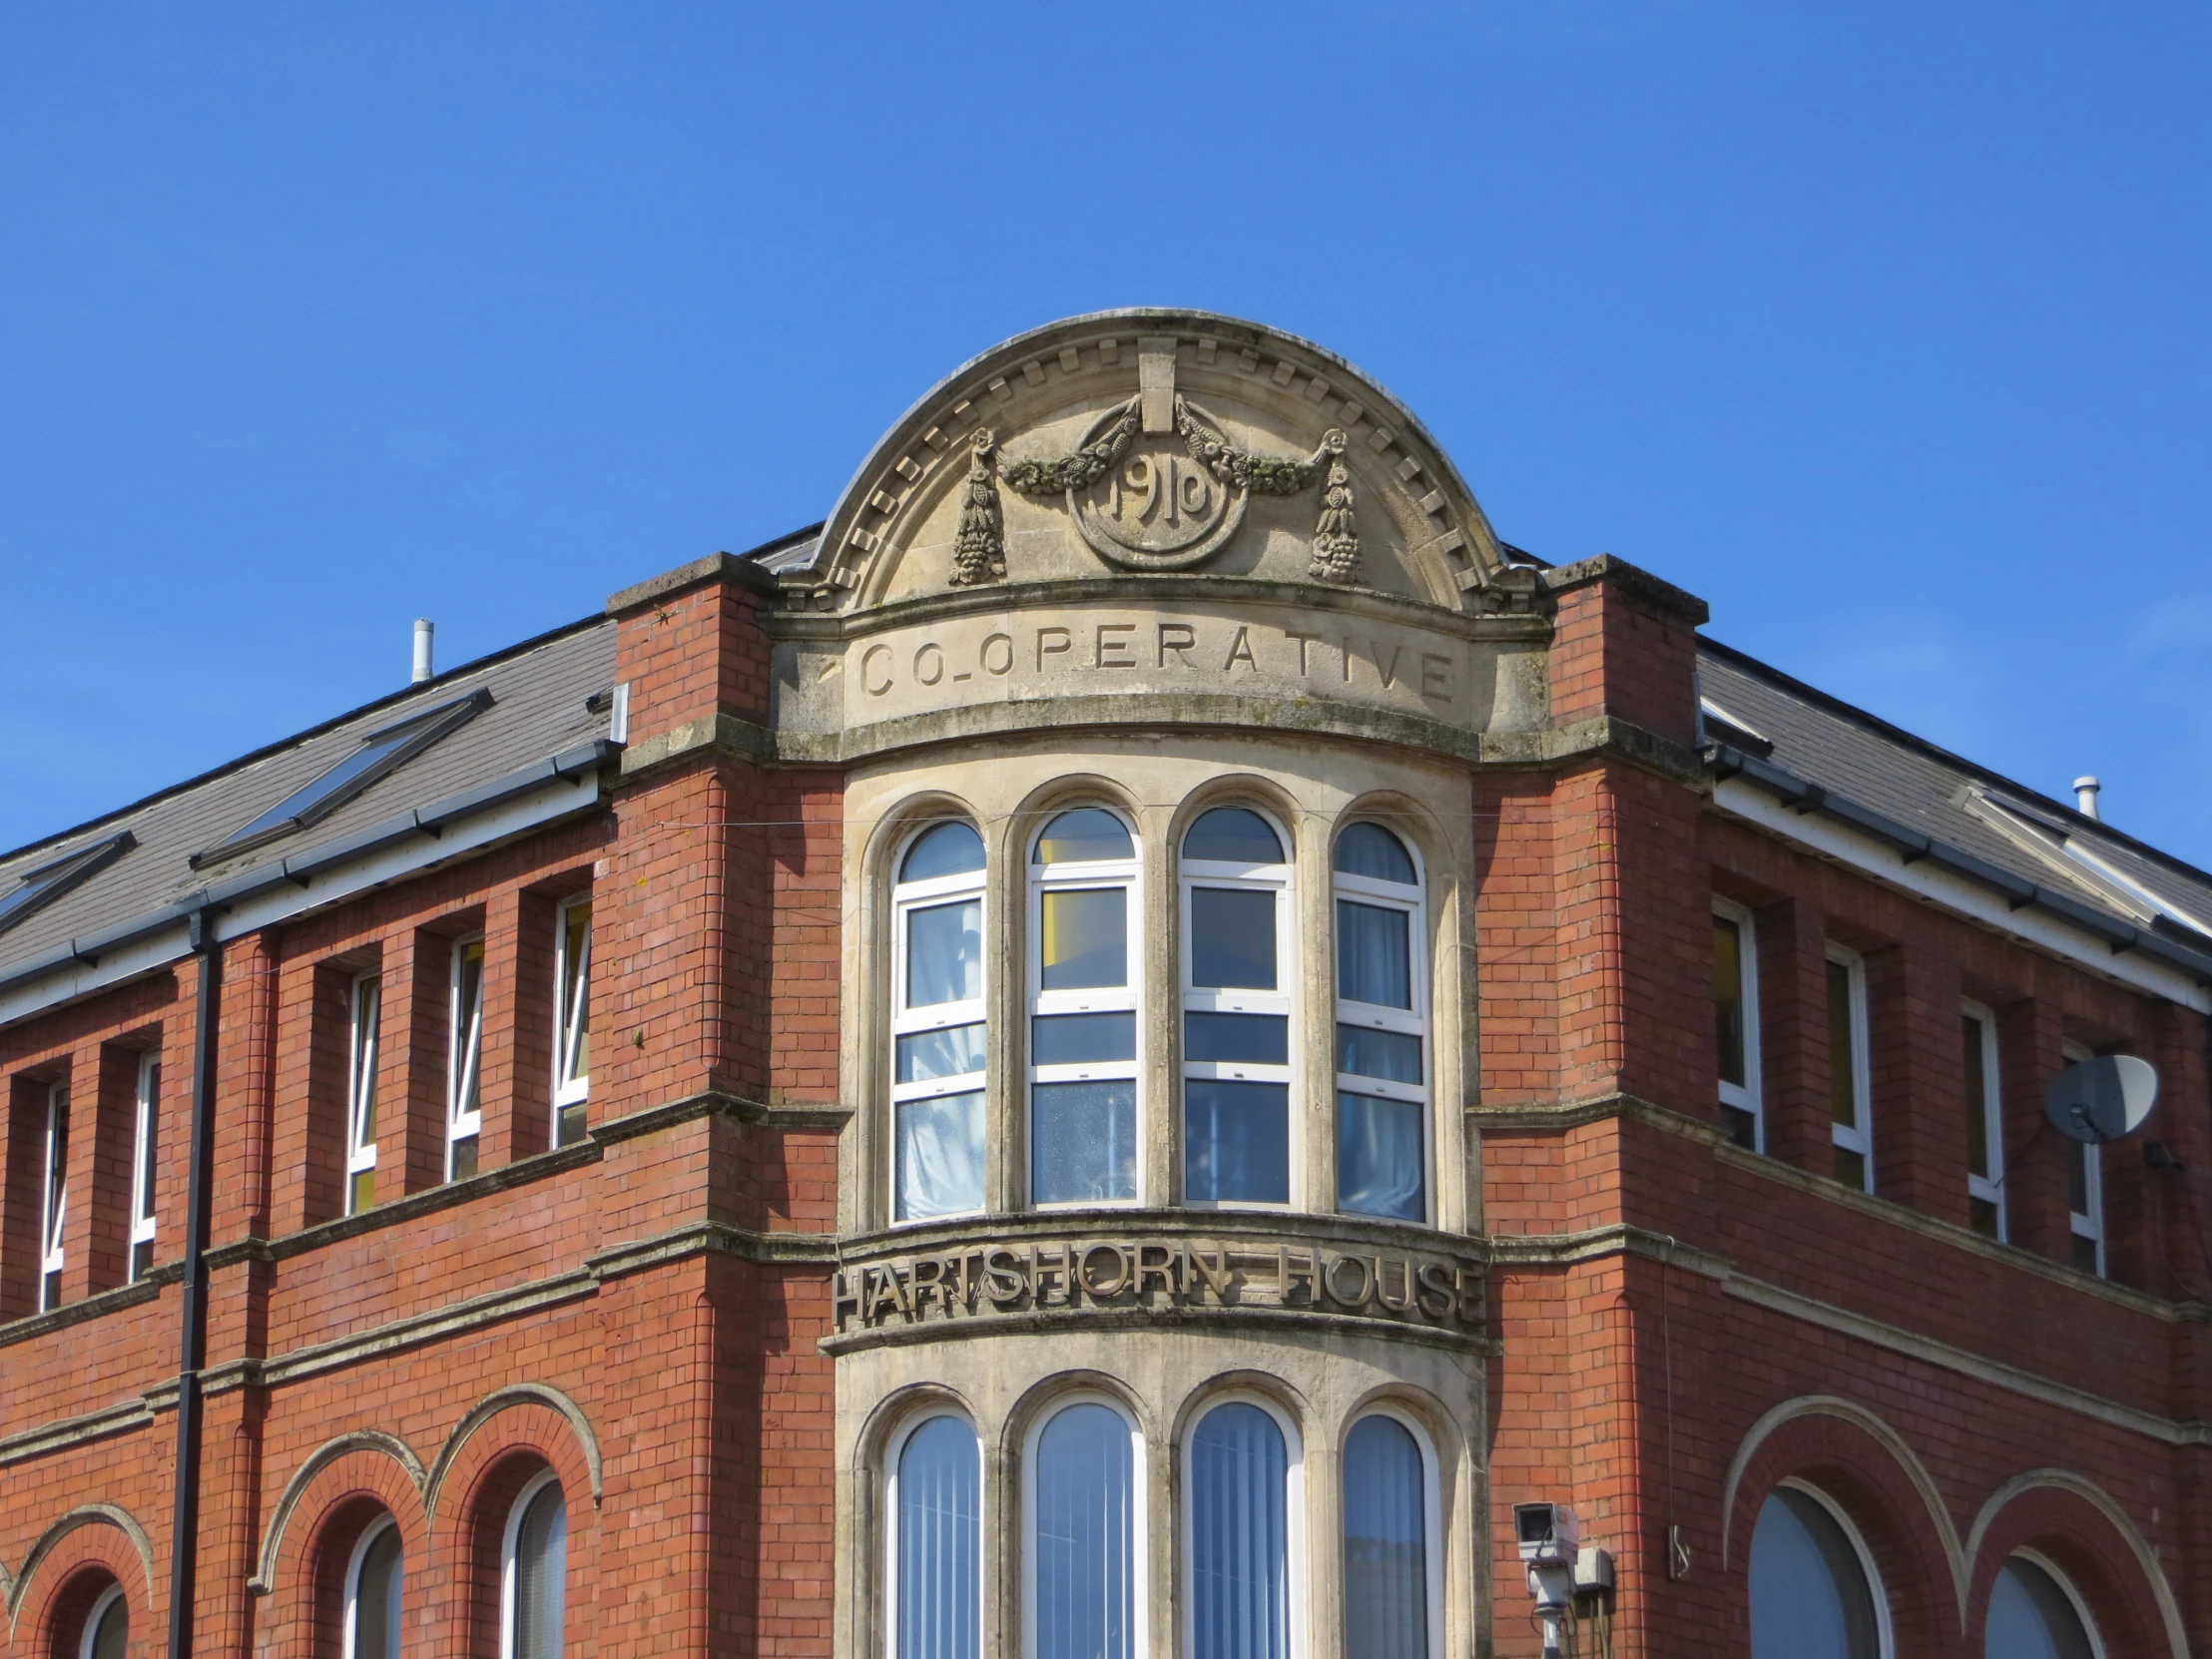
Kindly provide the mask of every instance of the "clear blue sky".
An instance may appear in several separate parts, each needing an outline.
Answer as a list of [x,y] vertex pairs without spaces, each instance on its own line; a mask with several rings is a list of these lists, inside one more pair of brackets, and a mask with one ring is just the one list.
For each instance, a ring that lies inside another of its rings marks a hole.
[[1715,636],[2047,792],[2095,770],[2114,823],[2212,863],[2212,562],[2205,557],[2212,320],[2212,8],[2179,0],[1539,0],[1451,5],[809,6],[383,4],[8,6],[0,18],[0,847],[49,833],[396,687],[413,616],[433,616],[446,666],[593,611],[609,591],[715,548],[739,550],[820,517],[878,432],[944,370],[1002,337],[1060,314],[1165,302],[1240,313],[1319,339],[1391,386],[1439,436],[1504,536],[1554,562],[1610,550],[1707,597]]

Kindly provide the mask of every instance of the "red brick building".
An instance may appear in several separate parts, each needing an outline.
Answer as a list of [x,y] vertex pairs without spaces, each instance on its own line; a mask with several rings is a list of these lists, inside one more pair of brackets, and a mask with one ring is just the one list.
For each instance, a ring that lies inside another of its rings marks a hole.
[[[1539,1651],[1513,1507],[1568,1504],[1614,1577],[1560,1613],[1560,1641],[1582,1654],[2183,1654],[2212,1635],[2211,876],[1699,637],[1703,603],[1610,557],[1551,568],[1497,540],[1450,462],[1387,393],[1316,345],[1201,312],[1070,318],[965,364],[892,427],[820,526],[742,558],[716,554],[616,594],[600,612],[0,860],[0,1594],[20,1656],[762,1655],[862,1659],[1440,1659]],[[2045,1121],[2045,1088],[2099,1054],[2148,1060],[2161,1095],[2138,1134],[2087,1149]]]

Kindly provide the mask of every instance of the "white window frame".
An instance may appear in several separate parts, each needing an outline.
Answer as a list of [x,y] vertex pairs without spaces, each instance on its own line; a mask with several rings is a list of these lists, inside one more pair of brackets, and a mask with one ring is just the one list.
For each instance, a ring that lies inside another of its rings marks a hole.
[[2019,1547],[2009,1552],[2006,1559],[2020,1558],[2041,1570],[2055,1583],[2074,1611],[2089,1642],[2093,1659],[2106,1659],[2108,1652],[2089,1606],[2068,1574],[2047,1556],[2031,1548]]
[[[1873,1139],[1870,1032],[1864,958],[1856,951],[1832,941],[1825,943],[1825,961],[1846,967],[1848,979],[1849,1039],[1852,1045],[1854,1122],[1848,1125],[1831,1119],[1832,1141],[1836,1148],[1859,1155],[1863,1161],[1863,1191],[1872,1195],[1877,1188]],[[1825,972],[1824,968],[1824,1011],[1826,1002]]]
[[[972,1420],[962,1411],[946,1404],[920,1409],[900,1425],[885,1447],[882,1466],[883,1486],[883,1579],[882,1616],[883,1659],[898,1659],[900,1637],[898,1556],[899,1466],[904,1449],[915,1432],[932,1421],[947,1417],[967,1428],[976,1459],[978,1506],[977,1565],[978,1595],[975,1614],[979,1636],[983,1630],[985,1610],[990,1606],[989,1567],[991,1554],[986,1527],[987,1505],[981,1437]],[[979,1649],[987,1655],[990,1643],[979,1640]]]
[[345,1126],[344,1214],[356,1214],[356,1178],[364,1173],[373,1177],[377,1162],[377,1141],[362,1139],[375,1102],[375,1088],[379,1063],[381,1006],[379,969],[355,975],[348,988],[348,1059]]
[[[1335,1021],[1330,1033],[1335,1081],[1330,1117],[1333,1130],[1341,1128],[1342,1094],[1351,1093],[1382,1100],[1412,1103],[1420,1107],[1423,1214],[1416,1220],[1360,1213],[1363,1220],[1399,1225],[1428,1225],[1437,1205],[1432,1102],[1434,1056],[1429,1037],[1430,1003],[1430,959],[1425,897],[1425,865],[1417,849],[1402,835],[1378,823],[1413,864],[1414,884],[1408,886],[1336,870],[1333,844],[1331,861],[1330,964]],[[1407,914],[1410,1011],[1351,1000],[1343,995],[1337,901],[1346,899],[1378,908],[1398,910]],[[1420,1043],[1422,1084],[1413,1085],[1334,1070],[1342,1046],[1335,1025],[1347,1025],[1413,1036]],[[1331,1209],[1342,1211],[1342,1172],[1338,1171],[1338,1191],[1331,1195]],[[1340,826],[1339,836],[1354,827],[1369,820],[1353,817]]]
[[2005,1199],[2002,1094],[1998,1069],[1997,1018],[1990,1007],[1967,998],[1960,1003],[1961,1018],[1977,1021],[1981,1032],[1982,1101],[1978,1104],[1983,1120],[1988,1169],[1986,1176],[1968,1172],[1968,1198],[1992,1205],[1996,1215],[1996,1237],[2000,1243],[2008,1239],[2008,1219]]
[[[1382,1416],[1408,1430],[1418,1451],[1422,1463],[1424,1527],[1424,1575],[1429,1659],[1444,1659],[1444,1583],[1443,1514],[1440,1491],[1440,1466],[1431,1436],[1422,1421],[1395,1403],[1386,1400],[1374,1402],[1355,1413],[1346,1424],[1339,1449],[1339,1469],[1344,1468],[1352,1432],[1367,1418]],[[1336,1517],[1340,1555],[1340,1573],[1349,1579],[1349,1567],[1342,1557],[1345,1548],[1344,1481],[1340,1472],[1339,1513]]]
[[591,893],[570,897],[555,908],[555,940],[553,1076],[554,1107],[551,1140],[555,1146],[562,1144],[561,1115],[563,1109],[587,1103],[591,1087],[588,1068],[578,1075],[576,1047],[579,1031],[588,1031],[595,927],[593,918],[587,918],[572,987],[569,954],[570,919],[575,909],[592,905]]
[[[956,1218],[953,1214],[906,1219],[898,1217],[897,1108],[905,1103],[967,1093],[985,1093],[987,1103],[991,937],[987,847],[983,868],[907,882],[897,879],[916,840],[946,820],[931,820],[915,827],[896,846],[891,864],[891,1019],[888,1051],[885,1056],[891,1103],[884,1163],[887,1188],[886,1212],[893,1227],[941,1224]],[[982,941],[977,994],[974,998],[908,1009],[907,925],[911,912],[970,898],[979,905],[979,937]],[[985,1025],[986,1070],[905,1084],[897,1081],[897,1045],[899,1037],[972,1024]],[[989,1205],[988,1177],[979,1207],[956,1215],[981,1214]]]
[[[518,1546],[522,1521],[532,1502],[548,1486],[558,1483],[558,1472],[550,1467],[541,1471],[526,1483],[511,1505],[503,1528],[500,1631],[500,1659],[516,1659]],[[564,1628],[567,1607],[564,1554],[563,1593],[563,1620]],[[565,1629],[559,1646],[565,1651]]]
[[1763,1155],[1766,1151],[1763,1099],[1763,1070],[1759,1010],[1759,973],[1755,915],[1748,907],[1716,896],[1712,902],[1712,915],[1735,925],[1738,941],[1738,993],[1742,1009],[1745,1083],[1740,1086],[1721,1079],[1717,1093],[1721,1104],[1749,1115],[1753,1126],[1753,1151]]
[[[125,1599],[125,1589],[118,1581],[110,1585],[95,1601],[86,1616],[79,1643],[79,1659],[95,1659],[95,1644],[104,1619],[112,1608]],[[125,1610],[128,1620],[128,1606]]]
[[[1045,1209],[1141,1206],[1145,1201],[1146,1115],[1143,1086],[1144,1022],[1139,1015],[1145,963],[1141,872],[1142,846],[1134,823],[1122,812],[1103,803],[1079,802],[1054,810],[1031,843],[1024,864],[1027,880],[1029,1025],[1024,1034],[1028,1084],[1128,1079],[1135,1090],[1135,1194],[1127,1200],[1086,1200],[1047,1204],[1031,1201],[1031,1208]],[[1115,889],[1124,891],[1128,985],[1049,991],[1042,987],[1042,907],[1046,891]],[[1059,1065],[1036,1065],[1032,1052],[1036,1017],[1083,1012],[1128,1012],[1137,1035],[1132,1060]],[[1101,810],[1118,821],[1129,835],[1134,854],[1128,859],[1051,863],[1035,862],[1037,844],[1063,812]],[[1023,1102],[1027,1144],[1034,1144],[1033,1092]]]
[[[342,1623],[342,1659],[358,1659],[356,1631],[360,1574],[367,1552],[376,1539],[388,1530],[396,1530],[396,1519],[387,1513],[367,1525],[356,1540],[349,1556],[345,1575]],[[403,1538],[400,1561],[402,1612],[406,1603]]]
[[47,1312],[61,1304],[59,1280],[66,1266],[66,1232],[69,1083],[56,1081],[48,1086],[46,1120],[42,1144],[39,1273],[39,1312]]
[[1854,1552],[1869,1589],[1876,1613],[1878,1646],[1881,1659],[1895,1659],[1896,1647],[1891,1610],[1885,1586],[1873,1554],[1863,1534],[1847,1511],[1825,1491],[1803,1479],[1792,1476],[1778,1481],[1776,1485],[1790,1488],[1809,1496],[1821,1506],[1839,1526]]
[[134,1283],[145,1277],[139,1263],[141,1247],[145,1247],[149,1268],[159,1225],[156,1210],[156,1184],[158,1172],[154,1167],[157,1145],[161,1059],[158,1049],[141,1054],[138,1068],[133,1138],[128,1270],[127,1281]]
[[1181,1628],[1182,1652],[1196,1653],[1195,1481],[1191,1469],[1191,1448],[1203,1420],[1221,1405],[1243,1402],[1259,1407],[1273,1419],[1285,1438],[1286,1587],[1289,1621],[1286,1659],[1304,1659],[1308,1651],[1307,1602],[1308,1523],[1302,1434],[1295,1419],[1273,1397],[1255,1390],[1231,1388],[1207,1395],[1190,1413],[1178,1447],[1181,1541],[1179,1556],[1184,1589]]
[[1036,1659],[1037,1551],[1035,1544],[1038,1446],[1049,1423],[1064,1410],[1080,1404],[1100,1404],[1112,1410],[1124,1423],[1131,1441],[1131,1659],[1147,1659],[1149,1648],[1150,1561],[1149,1524],[1150,1481],[1143,1430],[1124,1401],[1103,1390],[1090,1389],[1055,1396],[1030,1422],[1023,1441],[1021,1492],[1021,1651],[1024,1659]]
[[[1278,1015],[1286,1020],[1288,1063],[1182,1061],[1180,1075],[1185,1084],[1194,1080],[1225,1080],[1279,1083],[1285,1086],[1288,1182],[1284,1203],[1247,1200],[1198,1200],[1189,1196],[1187,1170],[1181,1169],[1188,1137],[1179,1134],[1176,1155],[1184,1205],[1189,1208],[1286,1212],[1302,1209],[1306,1155],[1298,1075],[1301,1040],[1296,1004],[1301,964],[1296,947],[1294,841],[1277,816],[1256,804],[1233,799],[1206,803],[1185,822],[1178,842],[1179,1049],[1186,1045],[1187,1022],[1180,1017],[1197,1011]],[[1198,988],[1192,983],[1192,891],[1199,887],[1263,890],[1276,894],[1278,989]],[[1217,808],[1243,808],[1264,820],[1286,852],[1282,864],[1258,865],[1181,857],[1181,845],[1200,819]]]
[[[2082,1159],[2086,1211],[2073,1211],[2069,1183],[2069,1233],[2072,1238],[2093,1241],[2095,1257],[2094,1276],[2100,1279],[2108,1277],[2107,1233],[2102,1174],[2101,1146],[2093,1143],[2075,1142],[2069,1139],[2069,1146],[2080,1149],[2069,1155]],[[2069,1041],[2062,1044],[2062,1056],[2068,1065],[2084,1062],[2094,1057],[2093,1051],[2085,1045]]]
[[[444,1169],[445,1180],[453,1180],[456,1143],[481,1136],[481,1050],[486,939],[479,934],[455,940],[450,953]],[[476,978],[473,1005],[464,1008],[462,998],[467,957],[470,950],[476,951]],[[463,1103],[473,1100],[475,1105],[465,1108]]]

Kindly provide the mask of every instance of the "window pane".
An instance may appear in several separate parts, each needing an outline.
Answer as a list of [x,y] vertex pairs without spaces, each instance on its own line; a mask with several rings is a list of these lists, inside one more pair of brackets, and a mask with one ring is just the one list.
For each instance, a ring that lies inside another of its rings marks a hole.
[[1191,888],[1190,947],[1192,983],[1199,987],[1275,989],[1277,985],[1276,893],[1268,890],[1197,887]]
[[1288,1087],[1284,1084],[1190,1079],[1185,1082],[1185,1195],[1194,1202],[1289,1203]]
[[354,1094],[352,1115],[353,1147],[365,1148],[376,1140],[376,1052],[379,1016],[379,987],[376,980],[364,980],[355,986],[351,1056],[351,1084]]
[[566,1519],[564,1494],[558,1484],[549,1484],[533,1497],[516,1532],[514,1659],[560,1659],[565,1601],[565,1553]]
[[1131,1659],[1134,1649],[1132,1484],[1132,1447],[1129,1427],[1115,1412],[1100,1404],[1077,1404],[1059,1411],[1040,1433],[1036,1454],[1033,1539],[1036,1659]]
[[984,847],[977,830],[965,822],[949,822],[935,826],[918,836],[907,851],[901,865],[899,881],[909,882],[981,870],[985,867]]
[[983,992],[980,929],[981,900],[969,899],[952,903],[910,910],[907,914],[907,1007],[920,1007],[979,998]]
[[1962,1017],[1961,1034],[1964,1080],[1963,1102],[1967,1128],[1969,1173],[1986,1178],[1990,1175],[1985,1071],[1982,1022],[1971,1015]]
[[979,1651],[979,1475],[976,1436],[963,1420],[939,1415],[913,1431],[901,1449],[897,1470],[896,1659],[975,1659]]
[[1422,1043],[1418,1036],[1340,1024],[1338,1070],[1350,1074],[1417,1085],[1422,1081]]
[[1999,1212],[1995,1204],[1979,1199],[1969,1199],[1969,1225],[1972,1230],[1994,1240],[1999,1237]]
[[588,1079],[590,1068],[589,1035],[589,976],[591,937],[591,905],[574,904],[565,911],[563,961],[562,1012],[564,1045],[561,1076],[564,1082]]
[[1397,1421],[1379,1415],[1360,1420],[1347,1439],[1344,1462],[1346,1659],[1428,1659],[1425,1469],[1411,1434]]
[[1346,828],[1336,847],[1335,866],[1338,871],[1412,886],[1417,880],[1413,862],[1396,836],[1373,823],[1359,823]]
[[453,1045],[453,1097],[449,1109],[454,1116],[479,1111],[482,973],[484,958],[484,945],[480,940],[461,947],[455,961],[454,1028],[449,1037]]
[[896,1219],[918,1220],[973,1211],[982,1208],[985,1159],[984,1109],[981,1091],[900,1104],[896,1108]]
[[1716,916],[1713,923],[1714,996],[1717,1051],[1721,1081],[1738,1086],[1748,1086],[1747,1075],[1742,970],[1741,937],[1737,921]]
[[398,1659],[400,1648],[401,1578],[400,1537],[396,1526],[386,1525],[370,1543],[359,1561],[354,1604],[354,1645],[352,1659]]
[[1382,1006],[1410,1009],[1409,912],[1339,899],[1338,910],[1339,995],[1345,998]]
[[1131,1200],[1135,1198],[1135,1083],[1132,1079],[1032,1085],[1032,1198],[1037,1204]]
[[156,1213],[156,1173],[158,1144],[161,1065],[157,1060],[148,1064],[142,1074],[142,1113],[135,1168],[137,1207],[134,1220],[152,1220]]
[[1230,1402],[1208,1412],[1191,1436],[1190,1456],[1193,1659],[1287,1659],[1289,1642],[1289,1590],[1287,1566],[1287,1452],[1281,1430],[1267,1412],[1245,1402]]
[[1039,1016],[1032,1020],[1031,1064],[1038,1066],[1134,1060],[1135,1054],[1135,1014],[1131,1012]]
[[1201,1012],[1190,1012],[1185,1015],[1185,1059],[1193,1062],[1275,1064],[1288,1064],[1288,1016]]
[[1724,1106],[1722,1110],[1724,1122],[1732,1144],[1746,1150],[1757,1151],[1757,1119],[1755,1114],[1746,1110]]
[[2093,1275],[2099,1274],[2098,1250],[2095,1240],[2076,1235],[2071,1239],[2071,1262],[2077,1271]]
[[1089,808],[1062,813],[1050,822],[1033,849],[1033,863],[1083,862],[1131,859],[1135,856],[1133,843],[1125,826],[1112,814],[1101,809]]
[[1285,861],[1281,843],[1273,829],[1258,814],[1244,808],[1221,808],[1204,813],[1187,832],[1183,847],[1184,858],[1250,864],[1277,864]]
[[2069,1206],[2074,1215],[2087,1215],[2089,1210],[2089,1192],[2088,1161],[2095,1151],[2086,1143],[2068,1140],[2067,1147]]
[[1858,1060],[1851,1016],[1851,974],[1847,965],[1832,961],[1827,964],[1832,1119],[1840,1124],[1857,1125],[1856,1069]]
[[1752,1659],[1879,1659],[1878,1630],[1872,1592],[1853,1546],[1825,1507],[1802,1491],[1780,1487],[1764,1502],[1755,1531],[1751,1555]]
[[1425,1217],[1423,1106],[1348,1093],[1339,1093],[1338,1171],[1340,1208],[1346,1212],[1419,1221]]
[[1833,1155],[1833,1177],[1840,1183],[1862,1191],[1866,1191],[1866,1160],[1863,1154],[1837,1147]]
[[2070,1599],[2051,1576],[2033,1563],[2017,1556],[2006,1561],[1991,1589],[1984,1647],[1985,1659],[2093,1659],[2095,1649]]
[[1119,986],[1128,984],[1126,908],[1126,890],[1120,887],[1046,892],[1041,895],[1040,983],[1045,990]]
[[101,1614],[99,1623],[88,1646],[91,1659],[126,1659],[128,1648],[128,1613],[127,1598],[118,1596]]
[[985,1070],[985,1024],[978,1023],[901,1036],[895,1042],[895,1081],[902,1083],[922,1082],[979,1073]]

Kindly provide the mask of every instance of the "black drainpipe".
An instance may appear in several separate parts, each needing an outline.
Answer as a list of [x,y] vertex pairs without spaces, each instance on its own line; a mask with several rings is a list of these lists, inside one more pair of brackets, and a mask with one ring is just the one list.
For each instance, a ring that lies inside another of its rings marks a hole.
[[182,1312],[182,1337],[178,1395],[168,1641],[168,1659],[190,1659],[193,1646],[202,1415],[201,1371],[206,1360],[207,1276],[205,1257],[211,1213],[211,1182],[222,957],[213,909],[201,909],[189,921],[190,946],[198,962]]

